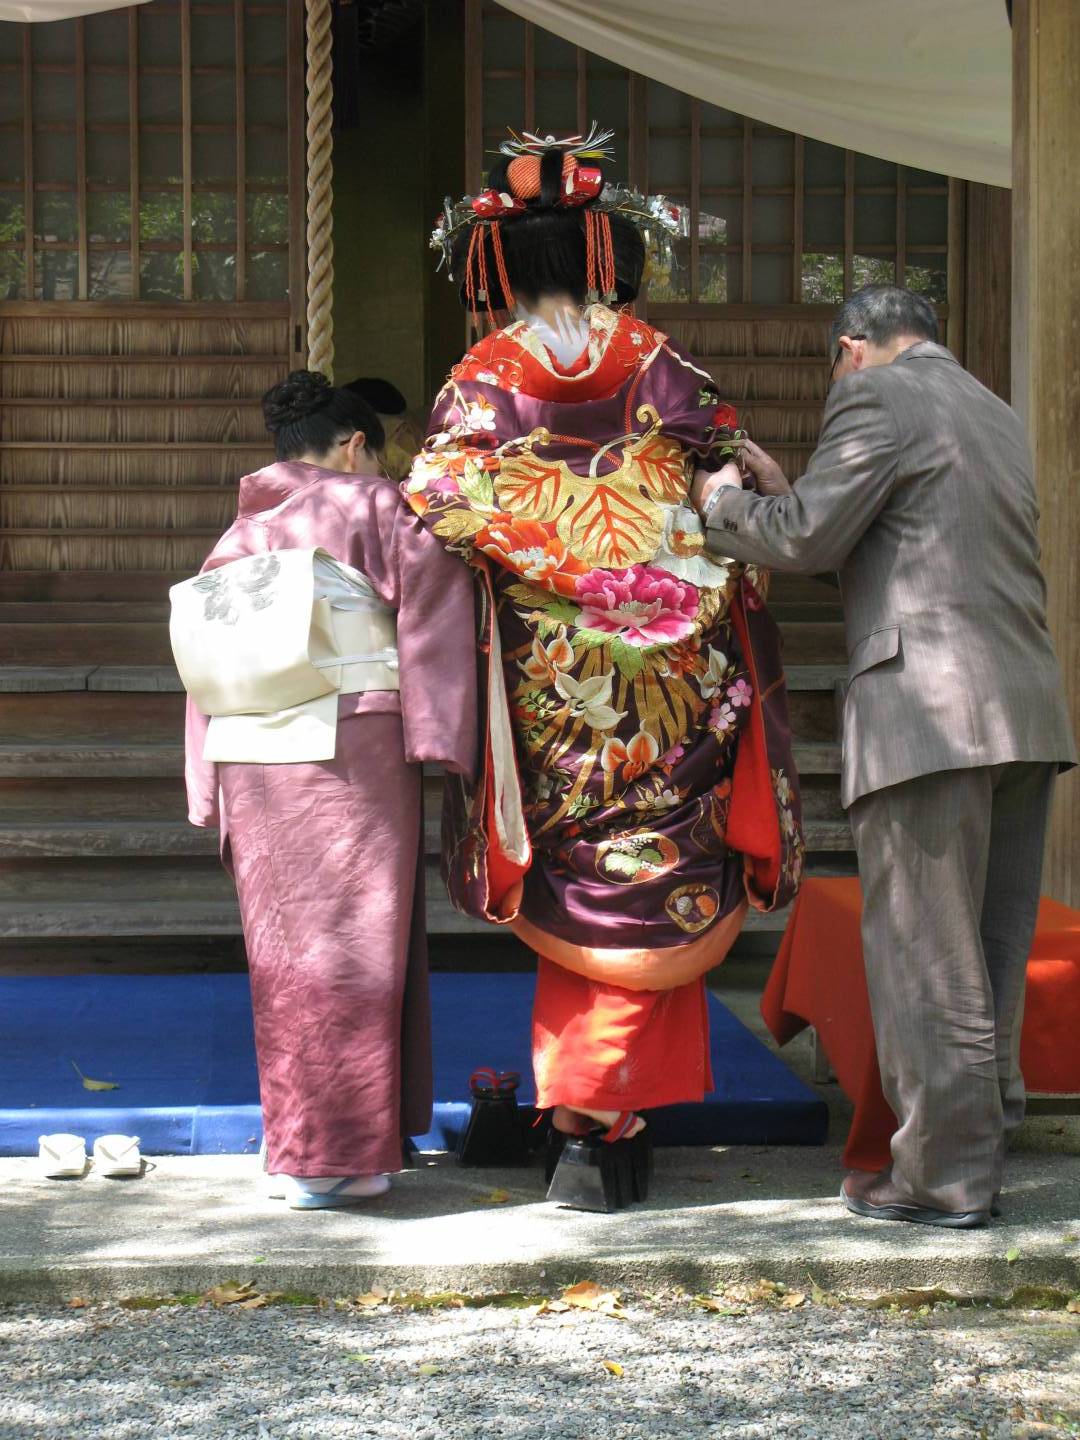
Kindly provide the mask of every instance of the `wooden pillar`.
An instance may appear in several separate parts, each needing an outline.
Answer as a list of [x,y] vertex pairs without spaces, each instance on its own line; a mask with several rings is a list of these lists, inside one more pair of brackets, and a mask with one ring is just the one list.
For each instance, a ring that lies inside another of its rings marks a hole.
[[[1040,504],[1043,564],[1049,586],[1048,615],[1075,723],[1080,728],[1080,433],[1080,144],[1080,6],[1074,0],[1013,0],[1013,293],[1012,370],[1013,404],[1026,423],[1032,443]],[[1080,782],[1075,771],[1059,782],[1044,878],[1045,892],[1073,906],[1080,906]]]
[[1011,280],[1012,246],[1011,192],[1007,189],[970,182],[966,187],[965,264],[965,326],[963,363],[985,385],[1006,401],[1011,398]]

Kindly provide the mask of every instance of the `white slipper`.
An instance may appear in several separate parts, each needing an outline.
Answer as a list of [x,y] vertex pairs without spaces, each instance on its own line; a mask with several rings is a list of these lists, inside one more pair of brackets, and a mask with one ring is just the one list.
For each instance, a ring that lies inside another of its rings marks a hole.
[[142,1174],[142,1161],[138,1137],[116,1134],[109,1134],[97,1138],[94,1143],[93,1156],[95,1173],[107,1178],[116,1178],[138,1176]]
[[44,1178],[69,1178],[82,1176],[86,1169],[86,1147],[83,1137],[65,1133],[56,1133],[39,1136],[39,1161]]
[[290,1208],[303,1210],[337,1208],[353,1205],[385,1194],[390,1188],[389,1176],[381,1174],[350,1177],[302,1178],[286,1176],[275,1177],[283,1182],[286,1200]]

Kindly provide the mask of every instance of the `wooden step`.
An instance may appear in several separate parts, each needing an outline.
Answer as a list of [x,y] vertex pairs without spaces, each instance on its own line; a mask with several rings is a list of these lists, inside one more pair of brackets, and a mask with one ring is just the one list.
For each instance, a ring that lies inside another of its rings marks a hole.
[[[30,688],[45,691],[51,688],[138,691],[182,690],[174,665],[148,664],[113,664],[82,666],[44,666],[8,665],[0,666],[0,693],[6,689],[19,690]],[[846,678],[846,667],[838,663],[789,665],[785,671],[788,691],[832,692],[837,682]],[[32,687],[22,678],[36,670],[41,672],[42,679]],[[87,682],[82,685],[71,683],[71,676],[79,670]],[[54,685],[48,683],[48,676],[57,676],[59,682]]]
[[40,571],[0,571],[0,603],[37,603],[54,602],[58,604],[113,603],[132,604],[154,601],[167,606],[168,589],[174,584],[186,578],[189,572],[175,571],[171,572],[130,570],[109,572],[44,570]]
[[[0,823],[0,860],[24,860],[38,858],[89,858],[95,856],[110,858],[128,857],[132,858],[215,855],[218,850],[218,832],[195,828],[182,820],[141,820],[136,824],[120,821],[57,821],[48,824]],[[57,899],[63,898],[63,892],[58,890]]]
[[117,534],[101,531],[20,533],[0,533],[0,569],[71,569],[115,572],[124,570],[171,569],[190,576],[198,571],[221,531],[215,529],[204,534],[164,533],[138,535],[133,532]]
[[79,534],[97,532],[143,534],[178,531],[188,534],[211,532],[211,540],[222,533],[235,519],[237,506],[235,482],[225,486],[155,487],[128,487],[36,485],[32,486],[5,485],[0,488],[0,525],[11,534],[24,536],[46,531]]
[[[110,489],[136,488],[141,485],[159,485],[180,488],[190,485],[236,486],[243,475],[273,462],[273,449],[267,445],[210,445],[198,450],[192,446],[154,445],[34,445],[24,442],[18,448],[0,451],[0,479],[5,484],[67,486],[103,486]],[[129,567],[144,570],[163,570],[173,568],[170,564],[155,561]],[[26,564],[25,569],[51,569],[49,565]],[[71,565],[73,570],[97,567]]]
[[[54,666],[86,661],[100,665],[166,665],[171,657],[167,621],[153,623],[127,618],[88,623],[74,606],[70,621],[43,621],[24,619],[7,624],[0,608],[0,666],[40,664]],[[781,625],[790,688],[794,688],[793,676],[807,666],[844,665],[846,656],[843,626],[836,622],[820,623],[787,622]]]
[[[43,858],[87,859],[98,856],[106,859],[211,856],[218,852],[218,832],[194,827],[184,819],[53,819],[41,822],[26,818],[0,823],[0,860],[29,860]],[[848,853],[854,849],[849,825],[843,819],[805,819],[803,828],[808,853]],[[424,829],[425,853],[435,859],[440,852],[440,818],[438,813],[427,815]],[[57,889],[57,898],[63,898],[63,890]]]
[[[147,742],[132,740],[93,742],[75,739],[52,742],[17,741],[0,742],[0,778],[124,778],[180,776],[184,772],[184,751],[183,740]],[[840,766],[840,747],[836,742],[795,740],[793,748],[796,765],[800,775],[838,775]]]
[[89,660],[99,666],[111,663],[165,665],[172,659],[167,626],[161,623],[48,623],[24,622],[11,624],[0,623],[0,666],[41,664],[63,666]]
[[53,693],[61,691],[87,691],[89,684],[89,678],[95,667],[83,665],[61,666],[8,666],[0,666],[0,693]]
[[[204,356],[194,363],[177,364],[176,357],[98,356],[19,356],[0,354],[0,384],[7,394],[30,400],[72,403],[100,400],[110,402],[139,400],[171,406],[184,402],[241,403],[254,401],[286,376],[289,366],[287,357],[259,356]],[[0,403],[7,404],[5,394],[0,394]]]
[[88,601],[75,604],[69,601],[10,602],[0,599],[0,627],[29,623],[45,625],[68,625],[72,623],[117,625],[124,624],[151,624],[167,627],[169,618],[169,605],[161,601]]
[[83,690],[16,694],[0,692],[0,736],[6,744],[60,745],[69,744],[98,746],[115,744],[180,743],[184,732],[185,698],[182,693],[153,692],[136,694],[89,692]]
[[14,403],[0,400],[5,412],[5,436],[8,441],[51,444],[92,443],[109,446],[148,442],[157,445],[187,445],[191,443],[222,443],[267,446],[267,431],[258,399],[253,397],[240,401],[209,401],[99,398],[87,401],[68,397],[61,406],[50,400],[24,398]]
[[94,745],[83,742],[41,743],[0,743],[0,778],[66,778],[81,779],[99,777],[122,778],[182,776],[184,771],[184,748],[182,740],[175,743],[122,743]]
[[796,737],[793,742],[793,752],[796,767],[800,775],[839,775],[841,766],[841,746],[837,741],[803,740]]

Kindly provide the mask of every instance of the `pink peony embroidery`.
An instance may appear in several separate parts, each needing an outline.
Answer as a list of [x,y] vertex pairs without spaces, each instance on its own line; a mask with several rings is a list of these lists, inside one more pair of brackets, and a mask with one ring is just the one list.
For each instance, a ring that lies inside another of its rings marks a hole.
[[677,580],[664,570],[646,565],[634,565],[622,571],[595,569],[576,580],[576,593],[582,608],[577,626],[619,636],[627,643],[637,647],[677,642],[692,634],[698,610],[698,591],[694,585]]

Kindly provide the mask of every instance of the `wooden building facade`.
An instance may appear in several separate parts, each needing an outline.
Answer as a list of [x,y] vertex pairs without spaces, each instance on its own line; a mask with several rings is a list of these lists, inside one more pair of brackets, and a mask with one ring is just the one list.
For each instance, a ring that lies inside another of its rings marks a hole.
[[[237,912],[211,836],[187,827],[182,806],[180,688],[168,656],[167,584],[193,570],[234,513],[237,478],[270,457],[258,403],[262,391],[306,356],[305,0],[154,0],[131,9],[37,26],[0,25],[0,727],[0,936],[10,965],[77,944],[126,957],[174,950],[181,964],[238,935]],[[1004,396],[1010,388],[1010,195],[832,147],[712,107],[578,49],[486,0],[417,0],[415,25],[357,63],[359,125],[335,140],[334,204],[338,378],[383,373],[421,410],[465,338],[461,311],[425,247],[440,195],[478,187],[488,153],[509,124],[560,134],[599,122],[615,127],[619,173],[691,207],[691,237],[675,270],[653,274],[641,311],[705,361],[755,437],[795,475],[813,450],[826,392],[828,324],[838,302],[863,282],[900,278],[937,304],[948,344],[971,369]],[[814,867],[851,870],[851,840],[838,800],[834,690],[845,659],[835,592],[817,582],[785,579],[773,594],[785,630]],[[431,929],[446,934],[462,928],[432,884]]]

